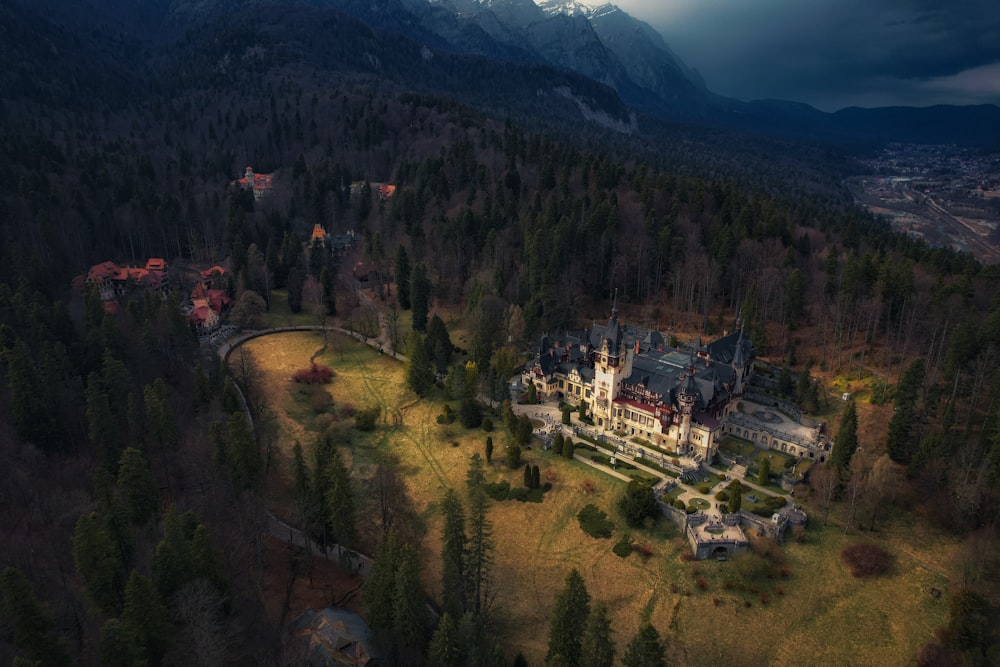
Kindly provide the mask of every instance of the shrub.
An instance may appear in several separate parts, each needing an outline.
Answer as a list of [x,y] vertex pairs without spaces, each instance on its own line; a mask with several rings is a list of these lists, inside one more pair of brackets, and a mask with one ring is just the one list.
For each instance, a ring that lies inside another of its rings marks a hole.
[[319,386],[314,386],[310,392],[308,401],[311,409],[318,414],[326,412],[333,407],[333,402],[332,397],[327,390]]
[[636,545],[635,549],[640,553],[643,557],[648,558],[653,555],[653,546],[647,542],[640,545]]
[[372,406],[371,408],[357,411],[354,416],[355,422],[355,426],[358,430],[365,431],[373,431],[381,414],[381,408],[378,406]]
[[680,499],[678,497],[673,503],[674,507],[680,510],[686,510],[686,506],[684,502]]
[[498,482],[487,484],[485,487],[485,491],[490,498],[500,501],[506,500],[510,491],[509,481],[502,480]]
[[699,508],[695,505],[693,504],[689,504],[685,509],[686,513],[688,514],[692,514],[698,511]]
[[596,485],[594,481],[589,479],[585,479],[582,484],[582,488],[585,495],[591,495],[596,492]]
[[887,573],[891,566],[891,555],[879,546],[867,543],[855,543],[844,548],[840,554],[841,561],[848,567],[855,578],[877,576]]
[[330,382],[334,372],[329,367],[312,363],[310,367],[306,369],[300,369],[293,374],[293,381],[306,384],[325,384]]
[[761,592],[760,595],[760,602],[763,604],[767,604],[769,603],[771,599],[771,595],[767,592]]
[[580,510],[577,516],[579,522],[582,530],[593,537],[598,538],[610,538],[614,525],[608,518],[607,514],[592,504],[589,504]]
[[353,417],[356,412],[356,408],[353,404],[345,403],[340,406],[340,412],[343,418],[349,418]]
[[704,576],[698,576],[696,582],[697,585],[700,590],[706,590],[708,586],[708,582]]
[[613,548],[613,553],[622,558],[625,558],[631,554],[633,550],[633,546],[631,538],[629,534],[623,534]]
[[723,502],[727,502],[729,499],[729,494],[726,490],[722,490],[718,492],[714,496],[717,501]]
[[494,428],[493,420],[488,417],[484,417],[482,421],[481,427],[484,432],[492,432]]
[[710,488],[708,484],[699,484],[697,488],[698,492],[702,494],[707,494],[710,490]]
[[519,487],[510,489],[506,497],[507,499],[512,500],[516,500],[522,502],[526,502],[530,489],[523,487]]

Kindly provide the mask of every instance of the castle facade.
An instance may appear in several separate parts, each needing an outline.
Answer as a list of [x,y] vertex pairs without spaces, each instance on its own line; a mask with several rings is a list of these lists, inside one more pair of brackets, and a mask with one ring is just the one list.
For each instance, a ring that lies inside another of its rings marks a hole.
[[576,406],[585,401],[595,427],[632,437],[640,437],[667,451],[709,462],[715,455],[728,416],[734,412],[752,371],[754,351],[750,340],[737,331],[705,345],[699,340],[686,348],[671,348],[660,332],[621,324],[616,303],[606,324],[552,338],[546,336],[541,339],[535,359],[526,366],[522,376],[523,385],[534,384],[540,400],[561,400]]

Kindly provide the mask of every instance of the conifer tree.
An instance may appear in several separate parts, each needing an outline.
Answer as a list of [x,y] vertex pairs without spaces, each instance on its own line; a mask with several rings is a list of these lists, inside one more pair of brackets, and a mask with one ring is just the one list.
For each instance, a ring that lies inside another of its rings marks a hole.
[[441,617],[432,637],[428,651],[428,664],[443,667],[461,667],[466,664],[459,635],[458,625],[449,612],[446,611]]
[[607,607],[603,602],[597,602],[592,607],[588,616],[581,640],[581,658],[580,667],[612,667],[614,661],[615,647],[613,640],[609,614]]
[[390,643],[394,617],[394,604],[396,577],[396,571],[400,558],[402,547],[394,531],[390,531],[381,538],[377,546],[373,564],[364,585],[364,597],[368,613],[368,622],[376,636],[384,646]]
[[401,243],[397,248],[394,260],[394,279],[396,283],[397,298],[400,307],[404,310],[409,310],[411,306],[411,288],[410,284],[411,270],[408,254],[404,246]]
[[124,607],[121,618],[127,634],[137,651],[145,660],[147,664],[154,665],[159,664],[169,645],[171,629],[169,613],[157,589],[150,580],[133,570],[129,578],[125,591]]
[[354,492],[351,484],[350,473],[345,465],[338,449],[334,446],[322,475],[326,489],[325,497],[331,535],[338,545],[342,556],[345,549],[351,549],[357,542],[356,518],[357,514]]
[[568,665],[580,665],[582,650],[582,639],[590,611],[590,597],[583,579],[577,569],[573,568],[567,575],[564,587],[557,597],[550,627],[548,648],[546,656],[547,662],[557,655],[564,657]]
[[410,301],[412,320],[412,328],[416,331],[424,332],[427,326],[431,292],[431,286],[426,273],[426,266],[418,263],[412,268],[410,283]]
[[467,607],[465,572],[465,554],[467,543],[465,528],[465,513],[458,495],[453,489],[449,488],[442,499],[441,510],[444,520],[442,532],[442,586],[443,608],[446,614],[451,614],[452,618],[461,618]]
[[729,488],[729,492],[730,496],[728,502],[728,507],[729,513],[736,513],[741,509],[742,501],[742,488],[738,479],[733,481]]
[[29,654],[34,664],[40,667],[61,667],[71,662],[62,641],[56,634],[52,616],[36,596],[31,583],[19,570],[8,566],[0,574],[0,621],[11,629],[10,639],[17,648]]
[[759,485],[763,486],[769,483],[770,475],[770,456],[761,456],[759,465],[757,481]]
[[842,476],[846,474],[853,456],[858,447],[857,432],[858,421],[855,402],[851,399],[847,402],[841,418],[840,427],[835,438],[829,461],[840,470]]
[[405,666],[421,664],[427,646],[429,626],[425,595],[420,581],[419,564],[415,552],[411,549],[404,549],[400,555],[400,560],[395,573],[393,605],[393,631],[398,658],[397,664]]
[[894,410],[888,425],[887,444],[887,451],[891,459],[898,463],[909,463],[914,454],[915,444],[913,436],[913,430],[916,423],[916,402],[923,384],[926,368],[924,358],[918,358],[909,365],[897,386],[893,404]]
[[117,481],[118,489],[124,500],[129,520],[136,524],[145,524],[156,514],[159,504],[157,489],[148,463],[141,451],[131,447],[125,449],[118,464],[118,476]]
[[155,549],[152,568],[154,582],[163,599],[169,599],[186,583],[195,578],[194,567],[189,536],[186,533],[183,517],[177,515],[173,508],[169,508],[163,519],[163,537]]
[[622,661],[623,667],[666,667],[665,654],[665,648],[658,632],[651,624],[645,623],[627,646]]
[[73,537],[73,555],[77,573],[84,579],[88,597],[103,613],[116,613],[121,607],[123,598],[125,581],[125,571],[119,550],[100,516],[96,512],[88,515],[81,515],[76,524]]
[[426,395],[433,383],[432,367],[423,341],[418,333],[415,331],[410,333],[407,349],[409,360],[406,377],[407,386],[419,396]]
[[486,440],[485,449],[485,457],[487,465],[491,464],[494,447],[493,440],[491,436],[487,436]]
[[102,667],[133,667],[144,663],[144,659],[139,653],[139,647],[135,645],[133,638],[120,618],[114,617],[106,620],[101,628],[99,640],[99,649]]
[[532,468],[532,488],[538,489],[541,488],[540,477],[540,470],[538,465],[534,465]]
[[466,597],[469,610],[481,623],[488,613],[492,598],[492,570],[494,547],[491,521],[488,516],[489,501],[485,493],[480,488],[471,494],[469,513],[469,526],[465,565],[468,592]]

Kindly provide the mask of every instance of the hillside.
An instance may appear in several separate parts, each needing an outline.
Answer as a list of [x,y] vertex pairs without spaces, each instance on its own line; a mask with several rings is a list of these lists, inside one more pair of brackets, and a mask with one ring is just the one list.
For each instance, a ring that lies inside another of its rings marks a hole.
[[[476,382],[500,399],[519,363],[533,354],[540,335],[605,319],[614,293],[631,321],[687,339],[730,331],[738,316],[761,357],[858,399],[863,460],[899,472],[899,484],[883,502],[893,526],[916,525],[985,555],[995,548],[1000,456],[996,438],[1000,323],[997,268],[902,235],[854,206],[841,178],[859,169],[851,158],[829,146],[694,125],[635,111],[616,88],[524,56],[464,52],[448,41],[418,40],[405,15],[350,15],[347,3],[253,3],[230,15],[231,3],[146,3],[130,12],[56,15],[13,2],[2,4],[0,51],[17,63],[0,74],[0,154],[8,171],[0,185],[0,444],[8,470],[0,514],[2,581],[0,657],[31,657],[45,664],[113,664],[116,658],[183,664],[271,664],[281,642],[267,560],[283,548],[268,542],[268,485],[276,477],[278,432],[260,402],[256,432],[244,422],[233,383],[249,392],[256,378],[252,365],[222,367],[182,314],[202,269],[225,267],[215,286],[236,304],[230,321],[252,329],[272,321],[329,322],[355,331],[392,330],[392,349],[404,349],[420,315],[440,314],[459,356],[433,348],[448,384]],[[85,279],[94,264],[143,267],[153,257],[170,266],[166,299],[143,284],[124,286],[106,304]],[[971,557],[962,581],[950,577],[947,595],[965,589],[996,602],[996,562]],[[339,416],[318,442],[300,442],[307,451],[346,451],[354,415]],[[272,178],[259,198],[234,183],[248,168]],[[338,254],[310,242],[317,227],[352,241]],[[986,631],[967,647],[947,638],[949,650],[980,651],[992,641]],[[837,433],[840,402],[815,407]],[[178,29],[180,8],[213,10]],[[363,496],[369,479],[356,472],[345,487]],[[380,415],[376,433],[390,441],[392,413]],[[921,132],[941,119],[930,112],[906,131]],[[25,619],[42,619],[35,634],[19,632]],[[845,112],[848,126],[871,122]],[[870,467],[849,469],[863,483]],[[690,648],[687,664],[702,664]]]

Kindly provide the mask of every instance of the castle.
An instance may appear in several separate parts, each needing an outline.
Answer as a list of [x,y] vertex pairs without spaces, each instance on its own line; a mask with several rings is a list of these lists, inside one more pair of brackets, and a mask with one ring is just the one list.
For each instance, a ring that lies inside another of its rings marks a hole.
[[535,360],[526,365],[522,378],[523,385],[534,384],[539,399],[561,400],[576,405],[586,401],[595,427],[645,439],[655,446],[696,460],[711,461],[717,451],[726,418],[734,412],[752,371],[755,356],[751,341],[743,336],[741,329],[703,346],[700,340],[686,350],[670,348],[660,332],[619,323],[616,297],[608,323],[586,330],[566,333],[560,338],[542,337]]

